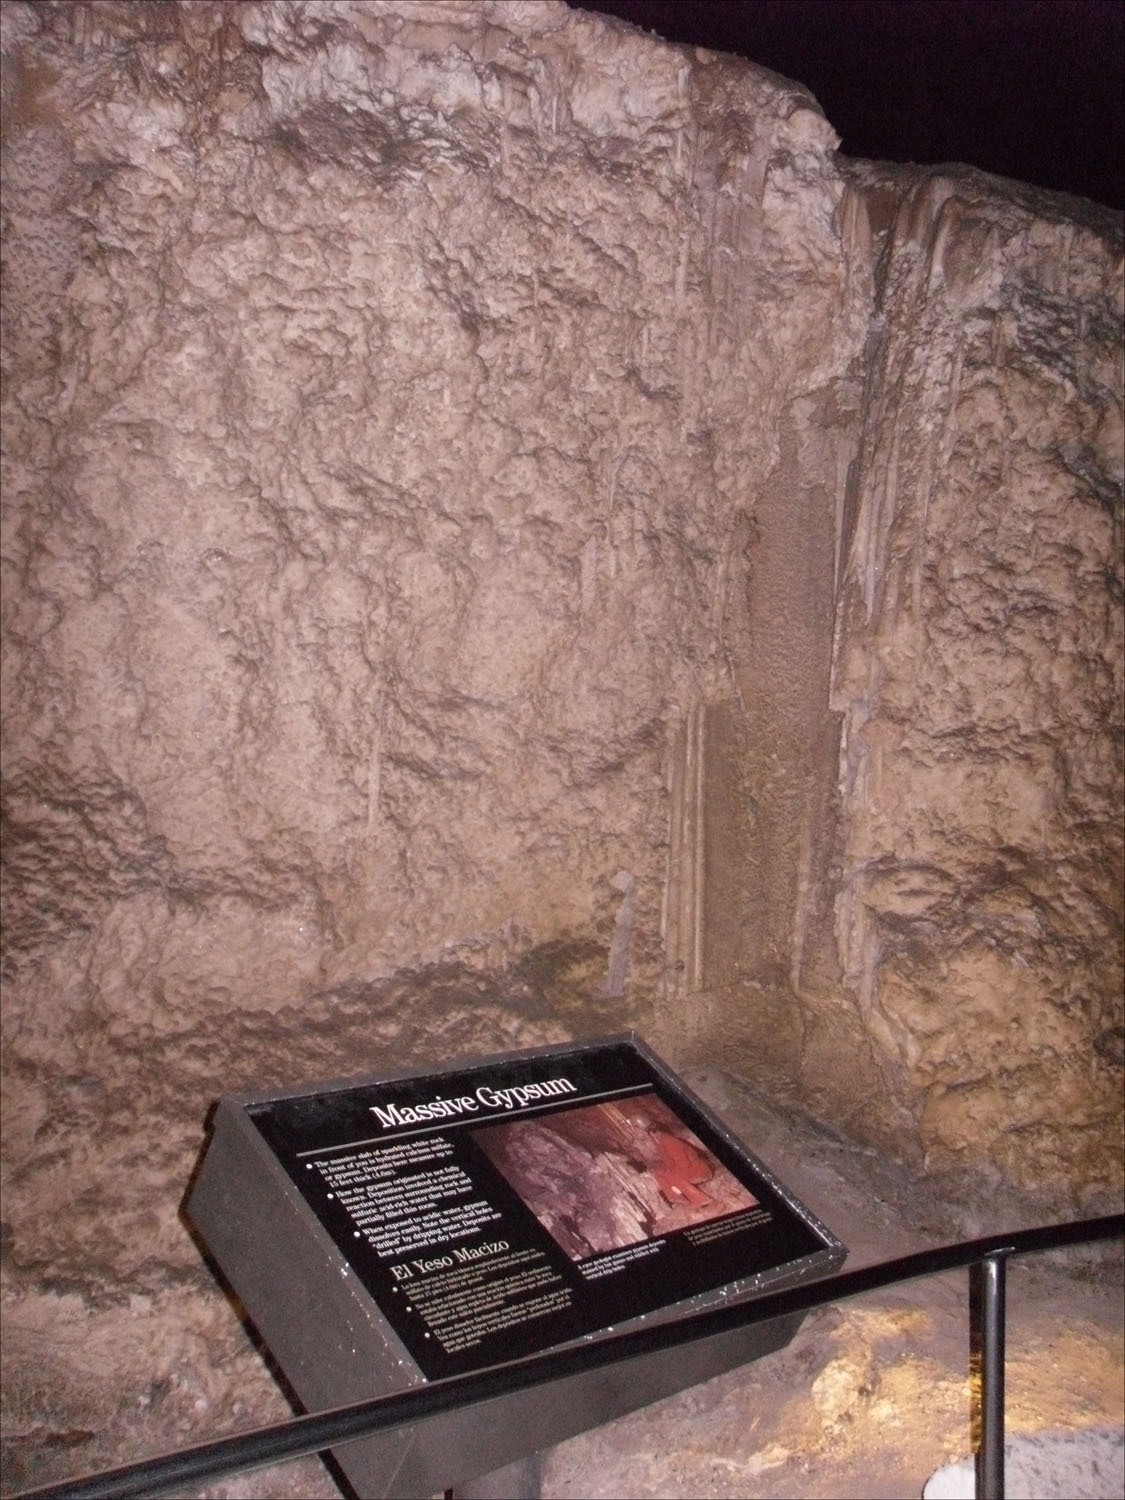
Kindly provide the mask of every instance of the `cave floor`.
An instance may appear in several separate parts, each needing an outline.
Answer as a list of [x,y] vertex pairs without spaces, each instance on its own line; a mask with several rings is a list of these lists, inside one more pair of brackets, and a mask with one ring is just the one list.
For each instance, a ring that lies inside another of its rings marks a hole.
[[[973,1452],[973,1419],[969,1375],[968,1272],[931,1277],[811,1312],[788,1348],[559,1446],[545,1458],[543,1494],[551,1500],[594,1500],[599,1497],[802,1497],[806,1500],[919,1496],[934,1471]],[[1124,1402],[1122,1356],[1123,1297],[1119,1247],[1081,1255],[1027,1257],[1009,1264],[1007,1282],[1006,1435],[1121,1429]],[[848,1270],[962,1238],[1022,1227],[1000,1211],[995,1221],[941,1203],[904,1169],[824,1131],[714,1071],[686,1072],[689,1082],[784,1183],[849,1246]],[[1119,1447],[1115,1469],[1084,1489],[1084,1476],[1071,1472],[1063,1489],[1040,1488],[1039,1494],[1114,1496],[1123,1493]]]
[[[973,1452],[966,1271],[910,1283],[813,1311],[787,1348],[560,1445],[542,1456],[542,1500],[642,1497],[919,1497],[933,1472]],[[198,1343],[189,1342],[191,1315],[171,1339],[166,1309],[137,1307],[129,1351],[114,1324],[98,1383],[130,1381],[129,1363],[170,1364],[161,1399],[125,1396],[97,1432],[57,1441],[64,1413],[51,1414],[50,1393],[29,1396],[22,1432],[10,1419],[6,1490],[141,1457],[243,1426],[283,1418],[286,1406],[250,1342],[225,1350],[229,1311],[200,1296],[177,1299],[180,1318],[200,1301]],[[797,1111],[712,1069],[687,1069],[683,1076],[761,1159],[849,1248],[848,1270],[965,1237],[1024,1227],[987,1192],[988,1214],[942,1203],[904,1168],[817,1127]],[[1008,1273],[1006,1416],[1008,1435],[1120,1432],[1123,1418],[1123,1294],[1120,1245],[1013,1262]],[[321,1460],[310,1458],[179,1491],[184,1500],[335,1500],[342,1492]],[[1119,1496],[1123,1491],[1119,1446],[1101,1474],[1064,1475],[1062,1488],[1032,1488],[1037,1496]],[[29,1296],[15,1303],[23,1338],[58,1343],[60,1306]],[[93,1321],[81,1336],[92,1360],[102,1335]]]

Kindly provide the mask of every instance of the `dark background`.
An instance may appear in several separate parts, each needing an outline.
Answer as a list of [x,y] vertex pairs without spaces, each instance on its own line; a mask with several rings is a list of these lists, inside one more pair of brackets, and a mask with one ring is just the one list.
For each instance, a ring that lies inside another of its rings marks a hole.
[[579,8],[614,15],[670,40],[736,53],[809,87],[842,140],[840,149],[846,156],[924,163],[963,162],[1003,176],[1079,195],[1120,209],[1124,203],[1121,162],[1125,152],[1125,3],[1121,0],[583,0]]

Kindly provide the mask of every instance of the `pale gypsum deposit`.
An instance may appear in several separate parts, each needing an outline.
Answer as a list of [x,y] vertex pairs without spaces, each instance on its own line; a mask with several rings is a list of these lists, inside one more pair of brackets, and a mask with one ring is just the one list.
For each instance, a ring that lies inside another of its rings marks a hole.
[[169,1442],[273,1399],[177,1214],[216,1096],[636,1027],[677,1066],[716,1060],[941,1183],[980,1224],[1115,1208],[1121,1191],[1122,235],[1120,215],[972,171],[850,163],[808,90],[740,61],[674,45],[550,1],[8,4],[3,19],[4,1285],[12,1473],[29,1480],[127,1452],[141,1401]]

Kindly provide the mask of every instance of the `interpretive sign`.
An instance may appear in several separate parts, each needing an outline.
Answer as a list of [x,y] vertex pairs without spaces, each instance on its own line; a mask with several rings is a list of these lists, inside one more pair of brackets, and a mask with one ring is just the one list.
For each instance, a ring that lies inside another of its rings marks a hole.
[[316,1093],[251,1106],[247,1112],[427,1378],[456,1374],[542,1350],[824,1251],[824,1240],[753,1164],[718,1132],[630,1040],[494,1063],[466,1070]]
[[627,1373],[568,1376],[563,1391],[519,1385],[519,1360],[554,1347],[599,1341],[615,1332],[822,1275],[843,1261],[845,1249],[636,1036],[628,1035],[481,1060],[421,1074],[355,1079],[224,1099],[187,1209],[300,1399],[314,1410],[491,1367],[512,1370],[511,1393],[491,1402],[487,1422],[474,1407],[401,1431],[343,1444],[335,1454],[360,1495],[432,1494],[783,1345],[800,1325],[800,1313],[629,1361]]

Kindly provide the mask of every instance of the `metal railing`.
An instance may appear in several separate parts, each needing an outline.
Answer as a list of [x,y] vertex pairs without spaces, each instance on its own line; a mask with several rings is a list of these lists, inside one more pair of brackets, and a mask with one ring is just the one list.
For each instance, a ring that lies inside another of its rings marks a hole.
[[980,1359],[980,1448],[977,1456],[978,1494],[984,1500],[1004,1500],[1004,1366],[1006,1261],[1010,1256],[1072,1247],[1125,1235],[1125,1213],[987,1237],[928,1250],[654,1326],[610,1336],[589,1345],[559,1349],[482,1371],[437,1381],[403,1392],[233,1435],[91,1475],[22,1491],[9,1500],[138,1500],[177,1487],[312,1454],[347,1441],[409,1425],[510,1393],[513,1389],[544,1384],[836,1302],[908,1281],[957,1269],[979,1267],[981,1282],[972,1331]]

